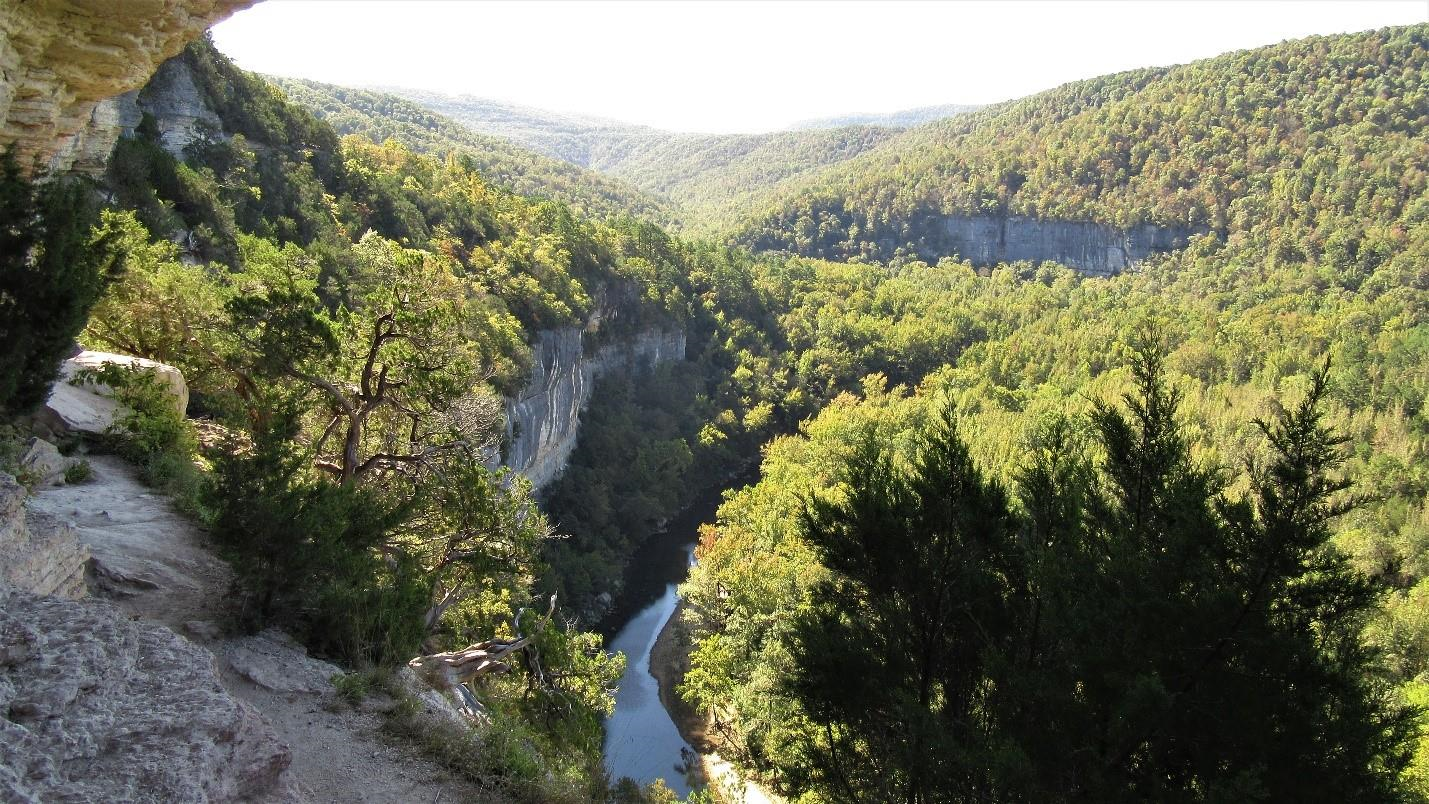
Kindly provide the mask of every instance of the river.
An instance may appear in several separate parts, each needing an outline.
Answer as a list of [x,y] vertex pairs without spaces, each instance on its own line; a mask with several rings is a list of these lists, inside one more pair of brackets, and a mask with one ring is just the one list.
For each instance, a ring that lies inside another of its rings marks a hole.
[[[658,636],[678,604],[677,586],[689,574],[700,524],[714,521],[716,511],[723,498],[723,488],[708,493],[670,522],[665,530],[650,537],[632,562],[625,580],[624,595],[604,625],[616,633],[609,643],[610,650],[626,654],[627,664],[615,697],[615,711],[605,722],[604,763],[613,780],[628,776],[643,785],[660,778],[681,797],[688,796],[693,787],[678,768],[694,751],[681,736],[659,697],[658,683],[650,671],[650,654]],[[757,471],[752,470],[738,477],[729,487],[738,488],[757,479]]]

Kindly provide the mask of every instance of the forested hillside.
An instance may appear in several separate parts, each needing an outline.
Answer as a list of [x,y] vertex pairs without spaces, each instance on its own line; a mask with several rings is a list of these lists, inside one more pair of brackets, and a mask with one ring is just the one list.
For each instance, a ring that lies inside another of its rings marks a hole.
[[454,96],[419,90],[393,87],[382,89],[444,116],[478,133],[499,137],[526,148],[585,167],[592,167],[618,160],[629,142],[663,134],[655,129],[590,116],[555,112],[464,95]]
[[480,134],[406,99],[376,91],[346,88],[304,80],[266,77],[290,99],[333,127],[341,135],[359,135],[377,144],[393,139],[418,153],[444,158],[449,154],[461,154],[488,182],[521,195],[553,198],[588,216],[600,217],[625,213],[665,223],[674,220],[670,204],[620,181],[580,167],[574,163],[520,147],[505,138]]
[[[619,174],[672,206],[381,94],[247,75],[203,41],[178,57],[221,124],[174,154],[153,115],[117,145],[103,180],[106,208],[68,182],[32,186],[8,158],[0,175],[0,219],[15,277],[0,301],[57,315],[14,314],[14,355],[0,365],[0,409],[18,413],[38,400],[50,364],[93,304],[80,342],[174,364],[189,381],[201,432],[122,371],[102,376],[134,410],[114,443],[206,525],[234,566],[245,626],[284,625],[320,654],[356,666],[394,666],[417,654],[530,631],[531,651],[477,691],[485,726],[461,743],[425,747],[501,796],[525,801],[664,801],[658,790],[613,792],[600,763],[602,727],[622,665],[590,632],[640,545],[683,505],[759,461],[760,481],[731,493],[702,538],[683,594],[690,664],[677,692],[704,717],[708,739],[741,770],[794,801],[1429,801],[1429,119],[1429,25],[1296,41],[1194,63],[1102,77],[900,132],[860,126],[753,136],[668,138],[642,129],[456,99],[439,113],[496,115],[509,136],[554,157]],[[598,380],[566,471],[536,500],[526,482],[494,466],[502,452],[501,397],[523,387],[540,332],[576,328],[588,350],[655,328],[683,331],[687,358]],[[1175,227],[1184,240],[1114,276],[1092,277],[1051,262],[978,265],[930,250],[950,214]],[[689,239],[763,203],[730,244]],[[659,225],[677,204],[686,236]]]
[[[810,125],[801,130],[753,134],[714,135],[675,133],[572,115],[562,115],[469,97],[454,97],[408,90],[392,90],[403,97],[469,128],[625,181],[645,191],[670,199],[679,208],[684,227],[698,234],[708,234],[720,227],[727,228],[752,210],[754,201],[789,179],[853,157],[899,134],[899,128],[868,124]],[[948,107],[949,114],[966,107]]]
[[[781,324],[801,369],[834,378],[878,371],[765,453],[761,482],[727,501],[686,588],[697,642],[683,694],[710,712],[724,750],[789,794],[825,799],[1058,800],[1070,799],[1415,800],[1424,795],[1429,749],[1405,750],[1413,708],[1429,700],[1423,603],[1428,585],[1429,220],[1426,216],[1426,35],[1423,26],[1294,42],[1178,68],[1101,78],[927,128],[840,169],[753,235],[755,243],[844,256],[883,254],[858,233],[899,231],[897,215],[971,211],[1203,225],[1189,247],[1108,281],[1029,263],[980,271],[961,263],[818,264],[789,292]],[[1302,689],[1330,720],[1300,708],[1286,688]]]
[[[102,212],[73,184],[35,191],[10,161],[3,172],[7,225],[24,255],[33,247],[69,266],[64,292],[38,285],[18,295],[54,318],[35,318],[38,361],[27,344],[5,368],[0,407],[23,412],[40,400],[54,354],[69,347],[73,327],[102,292],[78,338],[86,346],[159,360],[181,369],[191,391],[190,415],[205,419],[202,439],[151,384],[118,370],[102,375],[134,412],[116,435],[118,448],[205,524],[236,572],[235,600],[246,627],[284,626],[318,654],[357,669],[400,665],[418,654],[522,634],[530,639],[530,660],[482,690],[478,710],[501,725],[469,739],[424,744],[430,752],[504,799],[583,801],[605,797],[600,724],[623,660],[601,651],[599,638],[575,626],[583,597],[569,594],[543,619],[540,589],[567,589],[572,572],[551,549],[556,532],[585,539],[590,551],[570,557],[571,567],[604,562],[599,589],[618,589],[619,570],[644,530],[607,544],[578,518],[552,519],[538,509],[526,481],[489,467],[501,453],[501,398],[524,384],[536,333],[554,327],[582,327],[591,347],[653,327],[690,328],[693,360],[676,369],[689,393],[731,413],[730,434],[757,445],[773,424],[746,418],[743,401],[722,387],[715,365],[738,318],[714,315],[690,282],[693,274],[734,271],[734,255],[673,242],[653,224],[630,217],[584,218],[559,201],[525,198],[488,180],[474,156],[437,157],[337,132],[200,41],[176,58],[219,125],[202,128],[179,156],[165,149],[161,120],[149,115],[116,148],[103,181],[112,204]],[[655,505],[638,508],[642,517],[668,517],[682,498],[681,483],[721,471],[720,455],[708,455],[696,470],[660,471]],[[703,407],[680,412],[674,437],[700,431]],[[652,433],[629,442],[636,452],[663,448]],[[605,500],[617,513],[635,505]]]
[[594,163],[592,167],[669,198],[684,212],[686,229],[701,235],[731,224],[739,215],[748,213],[754,201],[786,181],[821,167],[842,162],[898,135],[897,129],[860,125],[749,135],[711,135],[665,134],[632,142],[619,156]]
[[[1015,215],[1064,220],[1092,220],[1123,229],[1142,222],[1216,233],[1222,240],[1262,237],[1261,247],[1313,258],[1344,253],[1345,244],[1329,241],[1330,232],[1359,232],[1363,221],[1393,222],[1421,217],[1426,146],[1422,136],[1429,104],[1422,78],[1429,29],[1419,26],[1346,36],[1314,37],[1170,68],[1139,70],[1085,81],[915,129],[876,150],[824,172],[773,199],[737,238],[757,249],[778,249],[825,257],[887,259],[903,253],[938,259],[922,243],[948,214]],[[1277,221],[1272,232],[1262,225],[1268,217]]]

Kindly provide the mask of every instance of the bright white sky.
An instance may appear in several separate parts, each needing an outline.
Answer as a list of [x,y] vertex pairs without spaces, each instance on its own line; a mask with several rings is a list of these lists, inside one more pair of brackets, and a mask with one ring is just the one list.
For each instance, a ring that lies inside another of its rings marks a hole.
[[591,114],[681,131],[749,132],[775,129],[797,120],[856,112],[882,112],[942,103],[988,103],[1022,96],[1074,80],[1137,67],[1173,64],[1313,34],[1355,31],[1429,21],[1429,0],[1075,2],[890,2],[744,1],[414,2],[267,0],[214,28],[216,45],[245,69],[352,86],[402,86],[490,98],[554,110]]

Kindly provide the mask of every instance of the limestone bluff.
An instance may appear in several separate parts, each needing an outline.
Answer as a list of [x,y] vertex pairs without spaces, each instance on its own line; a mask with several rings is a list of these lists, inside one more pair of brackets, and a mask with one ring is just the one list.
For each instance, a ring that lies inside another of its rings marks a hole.
[[0,4],[0,147],[14,145],[21,164],[56,170],[80,169],[90,173],[100,171],[118,133],[113,108],[100,102],[144,85],[160,65],[214,24],[257,0],[125,0],[121,3],[98,0],[31,0]]

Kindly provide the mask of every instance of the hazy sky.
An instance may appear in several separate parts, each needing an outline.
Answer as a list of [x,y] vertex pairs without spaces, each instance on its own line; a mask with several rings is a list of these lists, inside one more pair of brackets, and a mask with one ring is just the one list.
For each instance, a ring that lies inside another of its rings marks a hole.
[[355,86],[404,86],[485,97],[556,110],[592,114],[676,130],[721,132],[770,130],[797,120],[855,112],[878,112],[943,103],[990,103],[1028,94],[1069,81],[1141,66],[1173,64],[1303,36],[1429,21],[1429,0],[1271,1],[972,2],[744,1],[415,2],[267,0],[214,28],[217,47],[246,69]]

